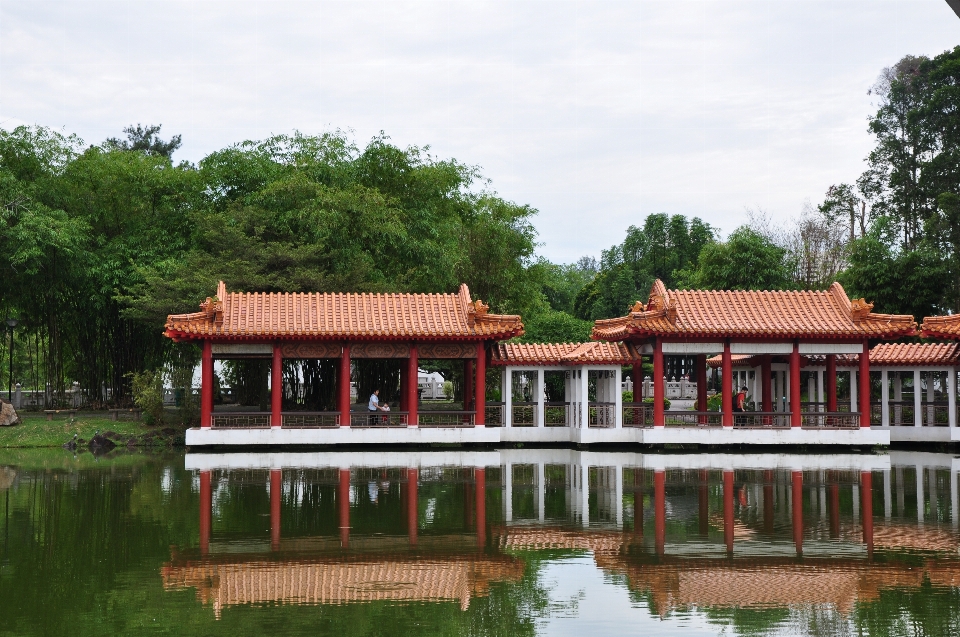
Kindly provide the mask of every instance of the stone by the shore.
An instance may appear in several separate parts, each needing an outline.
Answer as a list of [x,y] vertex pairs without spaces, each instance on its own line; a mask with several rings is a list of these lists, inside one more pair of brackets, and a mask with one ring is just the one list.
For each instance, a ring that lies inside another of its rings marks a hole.
[[12,404],[3,400],[0,400],[0,427],[5,426],[12,426],[21,424],[21,420]]

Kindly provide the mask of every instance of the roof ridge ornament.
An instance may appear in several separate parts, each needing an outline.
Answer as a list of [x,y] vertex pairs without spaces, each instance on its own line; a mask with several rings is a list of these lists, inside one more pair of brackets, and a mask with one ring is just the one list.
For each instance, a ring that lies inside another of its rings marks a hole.
[[639,300],[631,307],[630,312],[633,313],[641,313],[645,311],[645,307],[643,303]]
[[852,300],[850,302],[851,319],[855,321],[859,321],[867,317],[871,312],[874,306],[874,304],[866,302],[864,298]]
[[201,311],[208,319],[212,319],[215,325],[220,326],[223,322],[223,302],[219,297],[216,296],[212,297],[207,297],[207,299],[199,304]]

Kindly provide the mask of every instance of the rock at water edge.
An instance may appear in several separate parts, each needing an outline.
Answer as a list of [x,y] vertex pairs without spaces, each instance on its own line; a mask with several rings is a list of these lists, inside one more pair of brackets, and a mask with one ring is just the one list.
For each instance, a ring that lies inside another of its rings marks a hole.
[[11,403],[1,400],[0,401],[0,427],[5,426],[12,426],[21,424],[21,420],[19,416]]

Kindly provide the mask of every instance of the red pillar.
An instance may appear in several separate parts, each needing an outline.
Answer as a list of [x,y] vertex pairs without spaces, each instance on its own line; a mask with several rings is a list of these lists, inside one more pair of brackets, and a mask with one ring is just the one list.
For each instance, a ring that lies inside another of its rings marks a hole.
[[839,538],[840,534],[840,516],[839,493],[839,485],[836,481],[836,476],[831,473],[831,482],[828,486],[828,503],[829,529],[830,537],[834,539]]
[[799,345],[795,341],[790,357],[790,396],[791,422],[791,427],[799,428],[802,424],[801,389],[800,376],[800,362]]
[[279,343],[274,343],[271,370],[271,427],[278,428],[282,426],[282,399],[283,395],[282,376],[282,357]]
[[410,347],[410,355],[407,362],[407,406],[408,416],[407,425],[415,428],[418,424],[418,410],[419,404],[418,381],[418,349],[416,343],[412,343]]
[[203,343],[201,369],[201,416],[200,421],[201,427],[206,428],[211,427],[213,403],[213,370],[212,345],[210,340],[206,339]]
[[792,510],[793,532],[796,549],[798,555],[802,554],[803,528],[803,513],[802,472],[798,471],[792,471]]
[[486,399],[485,395],[486,353],[484,342],[480,341],[477,345],[476,371],[474,404],[476,412],[475,421],[476,426],[485,426],[485,403]]
[[642,402],[642,385],[643,381],[642,368],[642,362],[638,362],[632,364],[631,378],[633,385],[633,402]]
[[406,501],[407,511],[407,522],[409,542],[413,547],[417,544],[418,522],[418,469],[414,468],[408,468],[407,472],[408,496]]
[[826,358],[826,384],[827,400],[826,411],[832,413],[837,411],[837,374],[836,355],[830,353]]
[[860,424],[861,428],[869,428],[871,417],[871,390],[869,356],[869,346],[868,341],[864,340],[863,345],[862,352],[859,358],[859,394],[860,410],[861,414],[860,419]]
[[662,427],[665,425],[664,404],[664,362],[661,342],[659,338],[654,341],[653,354],[653,422],[655,427]]
[[279,550],[281,534],[281,507],[282,479],[281,470],[271,470],[270,475],[270,491],[271,513],[271,546],[274,551]]
[[723,491],[724,507],[723,511],[724,527],[724,538],[728,554],[733,554],[734,538],[734,472],[726,469],[723,473]]
[[474,363],[474,359],[464,359],[464,384],[463,388],[464,396],[464,410],[469,411],[473,409],[474,392],[473,385]]
[[698,523],[700,535],[706,537],[709,533],[709,484],[708,486],[709,472],[705,469],[700,469],[700,482],[698,490],[698,502],[699,508]]
[[873,549],[873,511],[872,472],[865,471],[861,473],[861,499],[864,543],[867,545],[868,555],[872,557]]
[[199,541],[201,554],[205,556],[209,553],[209,544],[211,532],[212,514],[212,502],[211,475],[210,471],[200,471],[200,477],[199,530],[200,536]]
[[763,355],[761,361],[761,375],[762,411],[767,412],[773,412],[773,407],[771,379],[772,372],[770,355]]
[[774,475],[772,470],[765,470],[764,474],[763,499],[764,515],[764,532],[770,534],[774,532]]
[[350,488],[350,469],[339,469],[339,480],[337,497],[339,508],[339,524],[341,547],[346,549],[349,544],[350,522],[350,504],[349,500]]
[[696,375],[697,389],[697,410],[703,412],[707,411],[707,373],[706,354],[696,355],[696,361],[697,371]]
[[662,556],[665,551],[665,472],[662,470],[655,470],[654,474],[655,544],[657,554]]
[[338,410],[340,414],[340,425],[344,427],[350,426],[351,418],[350,405],[350,369],[351,365],[350,356],[350,344],[346,342],[343,346],[340,362],[338,377]]
[[476,509],[477,543],[482,550],[486,543],[486,530],[485,525],[486,521],[485,512],[485,468],[475,468],[475,487]]
[[733,414],[733,399],[732,358],[730,342],[725,341],[722,356],[722,389],[722,425],[725,427],[732,427],[734,423]]

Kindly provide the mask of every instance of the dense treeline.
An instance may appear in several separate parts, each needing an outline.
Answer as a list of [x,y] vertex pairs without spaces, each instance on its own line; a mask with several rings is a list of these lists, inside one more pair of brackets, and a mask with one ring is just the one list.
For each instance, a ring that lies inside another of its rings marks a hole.
[[224,279],[232,289],[268,291],[379,291],[452,292],[462,280],[497,311],[526,313],[546,304],[538,281],[543,267],[533,261],[535,238],[531,208],[505,201],[489,190],[475,167],[431,156],[427,148],[398,148],[381,135],[360,149],[344,134],[277,136],[264,141],[246,142],[211,154],[195,165],[170,159],[181,140],[161,141],[158,126],[126,128],[127,138],[84,148],[81,140],[46,129],[21,127],[11,132],[0,131],[0,272],[5,283],[0,312],[18,317],[15,377],[28,387],[50,383],[60,392],[74,380],[94,392],[109,387],[118,400],[129,391],[128,373],[165,366],[193,367],[196,348],[174,346],[160,334],[167,313],[190,311]]

